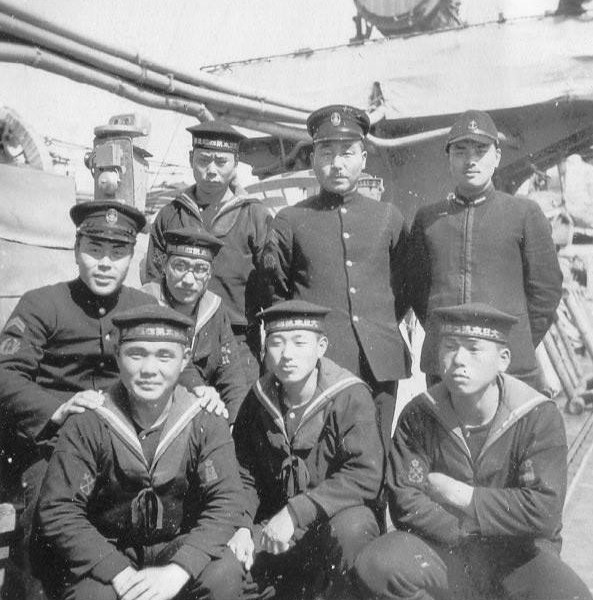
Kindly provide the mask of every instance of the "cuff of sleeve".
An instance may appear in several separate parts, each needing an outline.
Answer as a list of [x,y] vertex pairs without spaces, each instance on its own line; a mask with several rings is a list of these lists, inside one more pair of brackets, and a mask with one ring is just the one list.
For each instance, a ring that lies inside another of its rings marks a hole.
[[178,384],[188,389],[191,393],[194,387],[206,385],[204,381],[196,369],[190,366],[181,373]]
[[192,546],[187,545],[183,545],[174,555],[170,561],[178,565],[188,572],[193,579],[195,580],[209,563],[211,559],[207,554]]
[[311,499],[304,494],[299,494],[288,501],[289,510],[296,520],[296,525],[302,529],[306,529],[318,518],[320,509]]
[[131,566],[130,560],[124,555],[119,552],[114,550],[103,559],[99,563],[95,565],[91,571],[92,577],[105,584],[109,584],[115,576],[128,567]]

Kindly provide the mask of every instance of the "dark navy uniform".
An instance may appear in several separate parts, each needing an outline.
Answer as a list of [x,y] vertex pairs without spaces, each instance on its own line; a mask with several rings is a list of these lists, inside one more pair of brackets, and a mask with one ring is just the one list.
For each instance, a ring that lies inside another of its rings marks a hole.
[[[319,194],[280,211],[272,223],[262,257],[263,276],[268,288],[269,302],[292,299],[300,299],[330,307],[332,311],[327,318],[327,331],[330,342],[327,356],[360,377],[369,385],[378,404],[384,438],[388,443],[395,406],[396,380],[410,376],[410,355],[397,325],[407,309],[403,286],[403,272],[407,234],[402,215],[391,203],[374,201],[355,191],[344,196],[322,189]],[[315,144],[330,140],[355,139],[362,140],[368,129],[368,117],[355,109],[339,106],[320,109],[309,117],[309,129]]]
[[[259,375],[259,331],[255,314],[261,307],[261,289],[258,283],[256,270],[261,254],[271,215],[258,199],[234,194],[229,188],[219,207],[213,206],[201,199],[195,184],[184,191],[158,213],[152,227],[146,261],[147,276],[150,280],[160,281],[165,259],[165,233],[170,230],[188,227],[206,230],[225,244],[214,260],[211,290],[220,296],[229,313],[239,349],[239,356],[249,384],[253,383]],[[222,121],[214,121],[187,128],[192,135],[192,149],[201,148],[212,151],[229,152],[237,155],[240,143],[244,136]]]

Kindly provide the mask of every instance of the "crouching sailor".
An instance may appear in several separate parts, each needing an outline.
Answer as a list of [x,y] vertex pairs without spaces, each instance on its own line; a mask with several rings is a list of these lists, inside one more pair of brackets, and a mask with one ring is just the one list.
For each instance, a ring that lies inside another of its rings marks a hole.
[[117,357],[121,380],[107,391],[102,407],[69,417],[64,423],[42,487],[38,509],[37,560],[44,584],[51,597],[104,600],[149,598],[157,600],[211,598],[235,598],[241,589],[242,567],[225,545],[234,532],[242,515],[243,493],[227,420],[203,411],[190,393],[176,383],[189,358],[188,337],[193,321],[168,307],[145,306],[114,315],[113,322],[119,330]]
[[518,600],[591,600],[591,596],[584,584],[559,557],[561,519],[567,479],[567,446],[562,418],[554,402],[505,372],[511,359],[508,343],[509,332],[518,319],[479,302],[435,309],[439,332],[439,359],[442,381],[411,401],[404,409],[396,429],[388,473],[390,514],[398,529],[372,542],[357,558],[356,569],[365,598],[428,600],[432,598],[494,598]]
[[330,310],[304,301],[290,301],[277,304],[261,312],[266,332],[266,365],[269,372],[257,381],[240,409],[233,432],[241,474],[247,495],[245,507],[247,525],[235,534],[228,544],[248,572],[243,597],[265,598],[275,593],[282,598],[313,598],[322,592],[325,598],[345,598],[350,591],[349,574],[359,550],[378,535],[378,527],[372,508],[380,489],[383,470],[383,450],[370,389],[361,380],[323,356],[328,344],[324,331],[324,317]]

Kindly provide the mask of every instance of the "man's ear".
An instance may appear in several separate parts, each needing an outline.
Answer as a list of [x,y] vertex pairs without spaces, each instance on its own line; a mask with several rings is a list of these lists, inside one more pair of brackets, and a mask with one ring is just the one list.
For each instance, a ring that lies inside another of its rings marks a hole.
[[318,341],[318,357],[320,358],[324,356],[327,350],[329,342],[327,337],[325,335],[321,335],[321,336]]
[[511,350],[506,346],[504,346],[499,349],[499,370],[501,373],[506,372],[510,365],[511,361]]
[[189,160],[190,166],[193,166],[193,153],[194,153],[193,149],[191,149],[188,154],[189,154]]
[[183,371],[186,367],[191,359],[191,350],[190,346],[185,346],[184,349],[183,354],[181,371]]

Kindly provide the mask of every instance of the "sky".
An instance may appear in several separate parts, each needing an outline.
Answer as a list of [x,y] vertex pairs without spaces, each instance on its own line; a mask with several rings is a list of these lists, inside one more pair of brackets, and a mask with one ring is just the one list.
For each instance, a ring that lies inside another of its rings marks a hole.
[[[15,5],[83,35],[136,52],[143,56],[188,72],[196,71],[202,66],[289,52],[305,48],[318,48],[348,43],[355,31],[352,19],[356,12],[353,0],[44,0],[9,0]],[[141,107],[114,95],[31,67],[0,63],[0,104],[14,108],[23,119],[43,135],[81,145],[92,145],[94,126],[104,124],[112,114],[138,111],[151,119],[152,129],[149,147],[157,160],[183,164],[187,162],[188,138],[183,129],[196,121],[179,114]],[[537,14],[556,8],[557,0],[463,0],[462,17],[469,22],[493,20],[502,12],[508,17]],[[79,187],[92,184],[90,175],[83,174]]]

